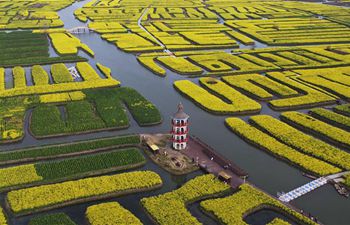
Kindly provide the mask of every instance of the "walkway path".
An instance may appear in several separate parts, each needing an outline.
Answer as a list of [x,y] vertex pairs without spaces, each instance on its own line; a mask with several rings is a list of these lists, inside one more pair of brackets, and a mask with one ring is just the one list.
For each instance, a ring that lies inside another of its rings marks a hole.
[[199,139],[195,137],[190,136],[188,143],[188,148],[182,151],[183,154],[197,162],[200,167],[208,173],[212,173],[216,176],[223,171],[231,177],[230,184],[233,189],[238,188],[244,181],[248,174],[232,162],[223,156],[218,153],[209,146],[203,142]]
[[313,180],[313,181],[295,189],[285,194],[281,194],[283,195],[279,196],[279,200],[283,201],[284,202],[289,202],[295,199],[312,191],[326,184],[327,184],[327,179],[323,177]]
[[281,195],[279,196],[279,200],[283,201],[284,202],[289,202],[295,199],[312,191],[326,184],[330,181],[341,177],[347,174],[350,174],[350,171],[345,171],[347,172],[343,172],[331,175],[325,177],[321,177],[308,183],[289,192]]
[[75,27],[67,30],[69,33],[74,34],[80,34],[89,33],[93,32],[93,30],[86,26],[81,26],[79,27]]
[[157,44],[163,48],[165,52],[172,55],[172,52],[168,49],[166,47],[161,41],[150,32],[142,25],[142,21],[143,17],[147,14],[148,11],[151,6],[148,6],[143,12],[139,18],[137,22],[139,27],[149,35]]
[[326,179],[329,180],[333,180],[346,175],[350,174],[350,171],[346,171],[344,172],[343,172],[327,176]]
[[73,67],[68,68],[68,70],[74,79],[79,78],[81,77],[78,72],[76,68],[77,67],[71,66]]

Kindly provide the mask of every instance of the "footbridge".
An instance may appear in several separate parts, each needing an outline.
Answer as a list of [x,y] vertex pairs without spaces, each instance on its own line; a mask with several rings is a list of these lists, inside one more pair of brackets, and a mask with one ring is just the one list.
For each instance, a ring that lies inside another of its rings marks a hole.
[[324,185],[333,180],[339,179],[345,175],[350,174],[350,170],[345,172],[339,173],[331,175],[325,177],[321,177],[293,190],[287,193],[283,193],[279,195],[278,199],[284,202],[289,202],[306,194]]
[[138,26],[152,38],[154,42],[158,44],[160,47],[164,49],[164,52],[171,56],[175,56],[169,49],[168,50],[165,44],[164,44],[156,37],[150,32],[147,29],[147,28],[142,25],[142,22],[143,18],[147,13],[151,6],[150,4],[143,12],[139,18],[137,22]]
[[81,34],[94,32],[94,30],[86,26],[78,26],[80,27],[75,27],[67,30],[67,32],[71,33],[72,34]]
[[80,78],[80,76],[76,68],[76,67],[73,66],[73,67],[68,68],[68,70],[74,79],[79,78]]

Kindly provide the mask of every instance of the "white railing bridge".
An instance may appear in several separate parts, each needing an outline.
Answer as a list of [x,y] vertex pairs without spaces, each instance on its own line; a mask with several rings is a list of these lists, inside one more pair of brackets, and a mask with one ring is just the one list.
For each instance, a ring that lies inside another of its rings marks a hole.
[[340,173],[331,175],[325,177],[321,177],[297,188],[287,193],[283,193],[278,196],[279,200],[283,201],[284,202],[289,202],[310,192],[328,183],[329,181],[334,180],[343,176],[347,174],[350,174],[350,171]]
[[80,75],[77,70],[76,67],[73,66],[73,67],[68,68],[68,70],[74,79],[79,78],[80,78]]
[[72,34],[79,34],[90,33],[94,31],[94,30],[86,26],[81,26],[79,27],[75,27],[67,30],[67,32],[71,33]]

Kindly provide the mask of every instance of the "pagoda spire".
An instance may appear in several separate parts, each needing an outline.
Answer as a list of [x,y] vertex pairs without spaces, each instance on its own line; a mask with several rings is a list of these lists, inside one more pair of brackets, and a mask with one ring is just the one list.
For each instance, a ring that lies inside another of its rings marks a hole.
[[188,140],[188,123],[189,115],[187,115],[184,111],[184,107],[181,101],[178,105],[178,109],[176,113],[173,115],[172,120],[172,132],[171,130],[172,138],[172,144],[173,148],[177,150],[181,150],[186,149]]

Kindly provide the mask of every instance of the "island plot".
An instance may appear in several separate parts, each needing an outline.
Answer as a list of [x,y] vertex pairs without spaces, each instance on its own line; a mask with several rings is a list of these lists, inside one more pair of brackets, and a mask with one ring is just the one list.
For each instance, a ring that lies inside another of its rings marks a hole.
[[64,24],[60,19],[56,11],[64,8],[70,5],[75,2],[72,0],[65,0],[59,1],[41,0],[19,1],[14,1],[6,0],[1,2],[2,15],[0,23],[0,29],[5,29],[9,30],[14,29],[32,29],[39,28],[58,27],[62,27]]
[[[179,224],[202,224],[185,209],[186,205],[192,202],[214,197],[229,191],[229,186],[217,180],[211,175],[199,176],[188,182],[180,188],[174,191],[158,196],[141,199],[141,201],[144,207],[157,224],[168,224],[172,223]],[[247,215],[259,210],[266,209],[272,209],[288,216],[290,220],[303,224],[318,224],[301,214],[287,207],[278,201],[268,195],[261,192],[248,184],[242,184],[238,190],[230,196],[201,201],[200,205],[203,211],[217,218],[224,224],[248,224],[243,221]]]
[[[0,60],[1,65],[7,68],[0,68],[0,122],[0,144],[19,141],[29,133],[38,138],[98,131],[98,130],[127,128],[130,123],[125,111],[129,110],[134,118],[140,126],[149,126],[161,123],[161,117],[157,108],[134,89],[120,86],[120,82],[112,77],[111,70],[98,62],[95,68],[84,58],[77,56],[78,51],[83,50],[93,57],[94,52],[77,38],[62,30],[41,30],[37,31],[17,31],[1,34],[1,46],[8,55]],[[27,190],[29,193],[7,193],[7,205],[15,215],[31,214],[35,212],[77,203],[152,190],[161,187],[163,181],[156,173],[149,171],[139,171],[103,176],[99,175],[117,171],[128,170],[143,166],[147,161],[139,149],[140,138],[136,135],[125,136],[78,142],[26,149],[2,153],[2,165],[8,165],[0,170],[0,192]],[[45,215],[31,220],[29,224],[76,224],[64,214]],[[0,224],[8,224],[10,216],[0,210]],[[50,43],[57,53],[58,57],[50,57],[48,53]],[[55,191],[57,197],[47,198],[47,194]],[[29,130],[24,130],[24,123],[29,121]],[[11,40],[18,40],[18,46],[14,46]],[[32,189],[19,189],[31,186],[37,186]],[[32,197],[36,202],[22,197]],[[84,185],[86,188],[85,195],[82,190]]]
[[[11,70],[0,69],[0,74],[2,87],[0,91],[2,97],[0,101],[1,108],[0,115],[1,124],[0,129],[1,136],[0,141],[5,142],[17,141],[23,138],[24,117],[28,109],[33,109],[30,115],[30,130],[33,135],[41,138],[45,137],[78,133],[107,129],[116,129],[127,128],[129,124],[124,105],[128,108],[136,121],[142,126],[158,124],[161,121],[160,114],[154,105],[133,89],[125,87],[117,88],[121,83],[113,78],[109,69],[101,64],[96,64],[103,75],[101,75],[89,64],[85,62],[78,62],[75,66],[68,68],[65,64],[61,63],[51,65],[49,73],[43,67],[36,65],[32,67],[30,75],[23,67],[16,66]],[[13,87],[6,87],[5,77],[10,76],[13,81]],[[107,101],[106,96],[112,97],[111,101]]]

